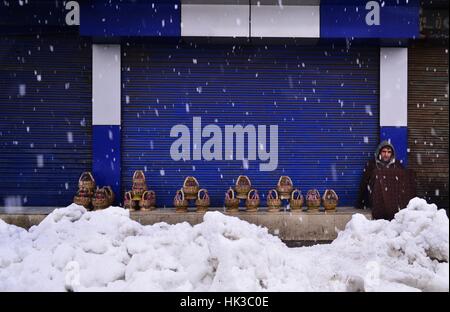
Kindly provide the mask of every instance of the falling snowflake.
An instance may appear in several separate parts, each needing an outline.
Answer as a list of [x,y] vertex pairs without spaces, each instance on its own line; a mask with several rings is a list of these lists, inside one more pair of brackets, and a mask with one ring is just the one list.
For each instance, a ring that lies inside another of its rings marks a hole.
[[40,168],[44,167],[44,157],[41,153],[40,155],[37,155],[37,167]]
[[71,132],[67,132],[67,139],[68,143],[73,143],[73,133]]
[[21,96],[25,96],[26,94],[26,85],[24,84],[20,84],[19,87],[19,95]]

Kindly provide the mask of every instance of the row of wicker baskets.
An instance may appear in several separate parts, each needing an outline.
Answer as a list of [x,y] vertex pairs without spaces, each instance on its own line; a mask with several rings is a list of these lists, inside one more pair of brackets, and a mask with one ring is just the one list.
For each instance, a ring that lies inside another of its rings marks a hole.
[[[256,211],[260,203],[260,198],[257,190],[253,188],[250,179],[246,176],[239,176],[236,182],[234,189],[230,187],[225,194],[225,198],[224,203],[226,208],[231,212],[239,211],[239,203],[241,199],[245,200],[246,211]],[[305,201],[300,189],[295,189],[291,179],[287,176],[280,176],[276,189],[271,189],[267,195],[267,203],[268,211],[272,212],[279,211],[281,208],[283,199],[289,200],[289,206],[291,210],[297,210],[301,209]],[[319,191],[314,189],[308,191],[306,198],[306,207],[309,209],[318,209],[322,205],[327,210],[334,210],[338,203],[338,197],[335,191],[331,189],[327,189],[324,193],[324,196],[321,198]]]
[[[281,176],[278,182],[276,189],[271,189],[267,195],[267,203],[268,211],[273,212],[280,210],[284,199],[289,200],[289,206],[291,210],[300,210],[305,202],[308,209],[318,209],[322,203],[326,210],[332,210],[336,208],[338,201],[338,195],[332,190],[326,190],[322,199],[319,192],[315,189],[307,191],[306,202],[300,190],[294,188],[292,181],[288,176]],[[196,207],[196,211],[201,212],[207,211],[210,205],[210,199],[207,189],[201,188],[197,179],[191,175],[185,178],[182,188],[176,191],[173,204],[177,212],[187,212],[190,201],[194,201]],[[247,211],[251,212],[257,211],[261,202],[259,194],[257,190],[253,188],[250,179],[246,176],[239,176],[237,180],[234,189],[230,187],[225,194],[224,204],[228,212],[238,212],[240,200],[245,200],[245,206]],[[143,210],[154,209],[156,202],[156,197],[155,192],[147,190],[144,173],[138,170],[133,176],[133,187],[132,191],[125,194],[125,207],[134,210],[139,209]]]

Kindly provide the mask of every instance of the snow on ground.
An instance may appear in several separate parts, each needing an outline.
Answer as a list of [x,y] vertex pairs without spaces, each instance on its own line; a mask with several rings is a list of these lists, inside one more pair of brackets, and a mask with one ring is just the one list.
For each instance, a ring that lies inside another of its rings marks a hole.
[[129,211],[119,207],[111,207],[102,211],[90,212],[75,204],[53,211],[37,226],[32,227],[29,231],[0,221],[0,291],[259,291],[449,291],[449,222],[445,211],[416,197],[390,222],[382,220],[372,221],[359,214],[354,215],[346,227],[331,244],[297,248],[288,248],[276,237],[269,234],[267,229],[217,212],[206,212],[203,223],[193,226],[185,222],[174,225],[163,223],[143,226],[129,218]]

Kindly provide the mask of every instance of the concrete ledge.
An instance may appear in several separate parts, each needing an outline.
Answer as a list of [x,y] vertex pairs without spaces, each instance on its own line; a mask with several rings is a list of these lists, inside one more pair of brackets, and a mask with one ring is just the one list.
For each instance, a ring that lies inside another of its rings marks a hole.
[[[262,226],[267,227],[270,233],[276,235],[284,241],[330,241],[336,238],[338,232],[344,229],[347,223],[355,213],[360,213],[364,215],[370,220],[372,211],[356,209],[348,207],[339,207],[336,211],[332,212],[328,211],[283,211],[271,213],[265,211],[251,212],[241,211],[237,213],[233,213],[225,212],[223,208],[213,208],[208,211],[219,211],[227,215],[234,216],[251,223]],[[130,218],[144,225],[154,224],[160,222],[165,222],[169,224],[174,224],[182,222],[187,222],[194,225],[202,222],[204,213],[195,212],[194,210],[186,212],[178,213],[172,208],[167,208],[163,209],[157,209],[150,211],[131,211]],[[7,223],[22,227],[28,229],[32,226],[40,223],[49,213],[48,209],[40,211],[38,209],[34,209],[33,213],[8,213],[0,212],[0,218]]]
[[34,225],[37,225],[48,215],[44,214],[0,214],[0,219],[6,222],[6,223],[15,225],[23,228],[28,229]]
[[[338,232],[344,229],[347,223],[355,213],[361,213],[371,220],[371,211],[356,209],[348,207],[342,207],[333,212],[327,211],[292,211],[268,212],[264,211],[252,212],[241,211],[237,213],[231,213],[225,212],[223,208],[215,209],[211,209],[208,211],[219,211],[227,215],[237,217],[250,223],[262,226],[267,227],[270,233],[276,235],[285,241],[330,241],[336,238]],[[173,209],[168,208],[164,209],[158,209],[151,211],[135,211],[131,212],[131,218],[145,225],[161,222],[165,222],[169,224],[174,224],[186,221],[192,225],[194,225],[202,222],[204,213],[200,213],[193,211],[178,213]]]

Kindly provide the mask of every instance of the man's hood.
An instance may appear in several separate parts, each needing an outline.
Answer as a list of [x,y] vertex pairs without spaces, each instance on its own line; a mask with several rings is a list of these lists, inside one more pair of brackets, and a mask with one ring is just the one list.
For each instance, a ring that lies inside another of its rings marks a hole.
[[395,162],[395,155],[396,155],[394,146],[388,141],[386,140],[384,141],[382,141],[377,147],[374,154],[376,162],[381,163],[381,161],[378,156],[382,148],[388,146],[386,147],[390,147],[392,150],[392,157],[390,161],[389,160],[389,165]]

